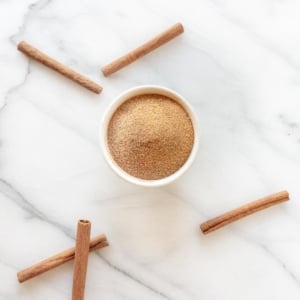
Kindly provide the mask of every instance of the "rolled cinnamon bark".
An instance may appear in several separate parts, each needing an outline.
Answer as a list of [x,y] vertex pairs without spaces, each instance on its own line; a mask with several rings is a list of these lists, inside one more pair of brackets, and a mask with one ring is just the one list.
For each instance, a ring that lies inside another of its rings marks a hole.
[[79,220],[77,229],[77,233],[75,251],[74,268],[73,279],[72,300],[84,300],[84,294],[88,262],[90,237],[91,225],[90,221],[86,220]]
[[[63,264],[70,260],[74,259],[75,251],[75,246],[46,259],[27,268],[17,273],[17,277],[19,282],[21,283],[37,276]],[[101,235],[97,236],[90,240],[89,247],[89,251],[91,252],[107,246],[109,246],[105,235]]]
[[200,225],[201,230],[205,235],[220,228],[231,223],[256,212],[285,201],[289,200],[289,195],[287,191],[282,191],[277,193],[269,195],[265,197],[249,203],[233,210],[227,212],[219,216],[209,220],[205,222]]
[[121,57],[108,64],[101,69],[104,75],[105,76],[109,76],[114,73],[135,61],[143,56],[144,56],[157,48],[168,42],[179,35],[185,31],[181,23],[177,23],[172,26],[144,44]]
[[102,87],[86,77],[78,73],[67,66],[63,64],[52,58],[26,42],[22,40],[18,45],[18,50],[19,50],[31,58],[54,70],[84,87],[95,93],[99,94],[102,90]]

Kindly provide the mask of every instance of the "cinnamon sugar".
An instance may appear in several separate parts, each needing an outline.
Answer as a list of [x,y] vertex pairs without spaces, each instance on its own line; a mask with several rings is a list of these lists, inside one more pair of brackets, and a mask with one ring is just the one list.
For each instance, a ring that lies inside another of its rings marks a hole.
[[182,106],[175,101],[168,97],[157,94],[144,94],[131,98],[122,104],[115,112],[110,121],[108,128],[108,145],[112,156],[116,163],[125,171],[129,174],[138,178],[150,180],[159,179],[169,176],[178,170],[187,160],[191,152],[194,141],[194,132],[192,123],[187,113]]

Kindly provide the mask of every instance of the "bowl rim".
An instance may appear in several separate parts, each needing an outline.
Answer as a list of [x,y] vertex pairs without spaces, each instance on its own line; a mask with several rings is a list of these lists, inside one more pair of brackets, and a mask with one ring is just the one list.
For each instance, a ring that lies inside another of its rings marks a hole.
[[[198,119],[192,107],[185,98],[173,90],[159,85],[140,85],[128,89],[124,91],[115,98],[106,110],[100,124],[99,137],[101,149],[105,159],[108,164],[116,174],[128,182],[132,183],[139,186],[150,187],[155,187],[164,186],[174,181],[184,174],[191,166],[197,154],[199,146],[199,132]],[[150,94],[155,93],[169,97],[181,105],[187,112],[192,122],[194,133],[194,141],[192,150],[188,158],[180,168],[172,174],[166,177],[160,179],[148,180],[135,177],[129,174],[120,167],[114,160],[110,152],[107,140],[107,131],[110,120],[118,107],[132,97],[144,94]]]

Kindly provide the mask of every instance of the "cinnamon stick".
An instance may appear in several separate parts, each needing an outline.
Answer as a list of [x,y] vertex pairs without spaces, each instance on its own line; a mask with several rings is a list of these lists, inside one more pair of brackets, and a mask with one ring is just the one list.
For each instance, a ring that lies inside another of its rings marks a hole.
[[70,79],[77,83],[93,92],[98,94],[102,91],[102,87],[86,77],[78,73],[72,69],[65,65],[52,58],[31,45],[24,41],[21,41],[17,46],[19,50],[28,56],[37,61]]
[[90,221],[86,220],[78,220],[77,234],[75,250],[74,268],[73,279],[73,283],[72,300],[83,300],[84,298],[85,283],[86,279],[88,261],[90,237],[91,225]]
[[179,35],[185,31],[181,23],[177,23],[166,30],[162,32],[152,39],[121,57],[108,64],[101,69],[104,75],[104,76],[108,76],[114,73],[149,53],[159,47],[168,42]]
[[269,195],[265,197],[249,203],[233,210],[227,212],[219,216],[209,220],[201,224],[200,227],[203,233],[203,234],[207,234],[220,228],[231,223],[256,212],[277,204],[289,200],[289,195],[287,191],[282,191],[277,193]]
[[[59,266],[73,259],[75,254],[75,246],[48,258],[25,269],[17,273],[18,281],[21,283],[37,276],[43,273]],[[107,241],[106,236],[102,234],[102,235],[97,236],[90,240],[89,247],[89,251],[91,252],[107,246],[109,245]]]

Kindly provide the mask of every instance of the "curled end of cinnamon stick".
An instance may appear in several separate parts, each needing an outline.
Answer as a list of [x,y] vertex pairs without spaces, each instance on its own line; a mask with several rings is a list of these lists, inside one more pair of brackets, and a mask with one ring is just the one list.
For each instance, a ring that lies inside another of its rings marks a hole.
[[184,31],[184,28],[182,23],[179,22],[174,25],[175,26],[178,28],[178,32],[181,33],[185,32]]
[[87,224],[87,225],[92,223],[88,220],[81,219],[80,218],[79,223],[83,224]]
[[103,88],[102,87],[98,85],[99,86],[96,86],[92,88],[91,87],[91,91],[92,91],[97,94],[100,94],[102,92]]
[[24,282],[26,279],[23,278],[22,273],[23,272],[18,272],[17,274],[17,278],[19,282],[20,283]]
[[23,41],[22,41],[18,43],[17,48],[19,51],[22,51],[23,48],[26,43]]
[[208,230],[209,226],[207,226],[207,222],[204,223],[200,224],[200,229],[202,232],[202,233],[206,235],[206,234],[210,232]]

